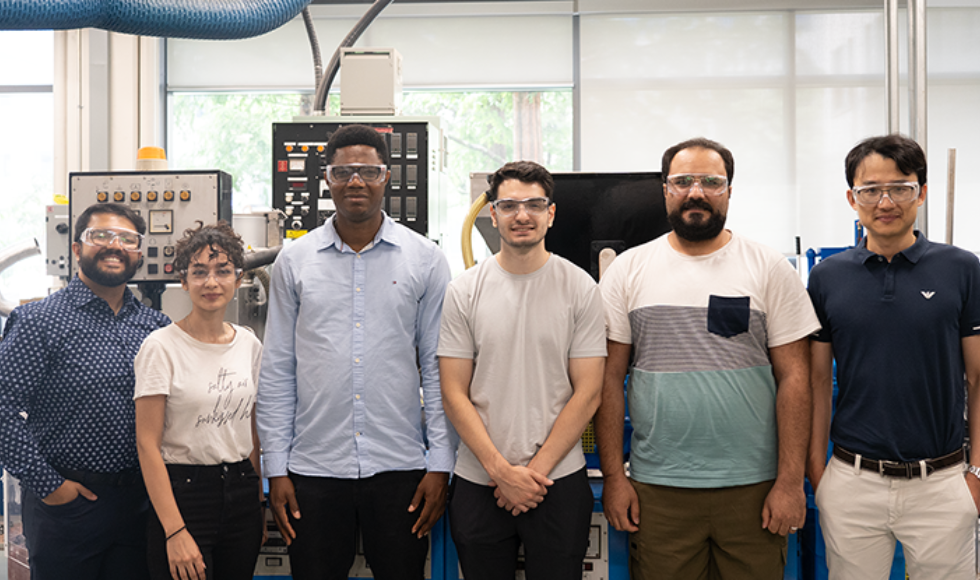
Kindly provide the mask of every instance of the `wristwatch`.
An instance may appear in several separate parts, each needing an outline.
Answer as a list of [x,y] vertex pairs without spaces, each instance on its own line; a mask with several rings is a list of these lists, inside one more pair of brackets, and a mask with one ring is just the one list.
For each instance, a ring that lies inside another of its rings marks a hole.
[[970,465],[969,464],[967,471],[975,476],[979,479],[980,479],[980,466]]

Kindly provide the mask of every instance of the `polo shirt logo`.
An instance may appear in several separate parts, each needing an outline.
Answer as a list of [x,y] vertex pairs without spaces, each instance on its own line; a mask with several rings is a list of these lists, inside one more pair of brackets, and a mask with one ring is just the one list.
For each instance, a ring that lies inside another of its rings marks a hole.
[[927,300],[932,298],[935,294],[935,291],[921,291],[921,293]]

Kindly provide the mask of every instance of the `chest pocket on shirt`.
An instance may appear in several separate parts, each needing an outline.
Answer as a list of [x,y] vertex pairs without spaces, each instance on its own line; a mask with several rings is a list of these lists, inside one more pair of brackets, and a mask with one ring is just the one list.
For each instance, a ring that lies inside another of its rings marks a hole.
[[709,332],[727,338],[746,332],[749,328],[750,310],[750,297],[726,297],[710,295],[707,316],[707,328]]

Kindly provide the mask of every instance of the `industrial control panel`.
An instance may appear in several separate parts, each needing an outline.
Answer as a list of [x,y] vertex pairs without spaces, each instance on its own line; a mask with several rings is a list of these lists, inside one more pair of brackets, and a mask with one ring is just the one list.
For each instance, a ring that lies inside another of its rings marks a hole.
[[[229,174],[214,170],[191,171],[91,172],[70,174],[69,217],[70,239],[74,241],[74,226],[80,214],[90,205],[104,203],[116,203],[129,206],[146,220],[147,230],[143,241],[141,263],[131,283],[178,281],[178,275],[173,266],[175,244],[186,229],[195,227],[197,220],[207,224],[222,220],[232,223],[232,179]],[[72,276],[75,272],[74,257],[70,252]]]
[[67,279],[69,274],[69,256],[71,252],[71,245],[69,235],[69,209],[67,205],[50,205],[45,208],[46,237],[45,244],[46,259],[45,259],[47,275]]
[[392,219],[423,235],[429,235],[438,224],[441,214],[436,194],[445,164],[445,146],[437,118],[421,117],[309,117],[299,118],[290,123],[273,123],[273,206],[285,215],[285,238],[295,238],[324,223],[334,212],[335,208],[325,177],[327,144],[333,133],[343,126],[356,123],[371,126],[384,138],[389,151],[391,179],[386,187],[383,209]]

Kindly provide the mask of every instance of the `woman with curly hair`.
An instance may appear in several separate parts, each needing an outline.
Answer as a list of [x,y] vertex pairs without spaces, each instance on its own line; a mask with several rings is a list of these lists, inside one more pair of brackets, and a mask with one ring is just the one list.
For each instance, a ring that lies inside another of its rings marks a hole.
[[224,321],[225,310],[242,282],[244,259],[243,241],[226,222],[205,226],[199,223],[197,228],[188,230],[177,243],[174,263],[183,287],[190,295],[192,310],[188,316],[147,336],[136,358],[136,430],[140,465],[153,508],[148,527],[148,556],[152,579],[164,580],[251,579],[263,535],[262,493],[254,410],[261,344],[250,330]]

